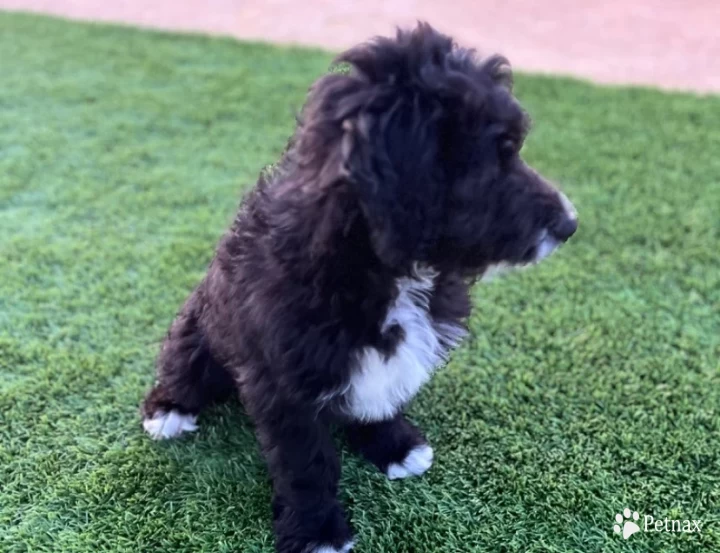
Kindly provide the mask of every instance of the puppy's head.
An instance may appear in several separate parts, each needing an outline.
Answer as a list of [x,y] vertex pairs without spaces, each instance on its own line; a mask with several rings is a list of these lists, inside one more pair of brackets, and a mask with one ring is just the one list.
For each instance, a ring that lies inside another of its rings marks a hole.
[[575,232],[578,220],[569,199],[522,160],[520,152],[530,125],[527,116],[512,94],[511,71],[505,58],[478,59],[473,51],[457,47],[450,38],[421,23],[412,32],[399,31],[395,38],[380,38],[345,52],[337,60],[351,65],[348,73],[331,73],[315,83],[305,107],[297,146],[300,164],[313,169],[318,179],[328,185],[345,185],[355,197],[366,222],[374,250],[383,263],[400,269],[417,262],[479,274],[496,264],[519,265],[540,261]]

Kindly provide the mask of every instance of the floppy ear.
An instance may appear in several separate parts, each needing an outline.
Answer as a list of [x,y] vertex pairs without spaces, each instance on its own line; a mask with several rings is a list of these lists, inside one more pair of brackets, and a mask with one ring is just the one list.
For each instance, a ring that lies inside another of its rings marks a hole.
[[439,162],[437,121],[432,110],[424,109],[419,98],[408,99],[399,97],[394,90],[389,98],[378,96],[373,103],[354,117],[346,119],[342,125],[341,155],[343,162],[343,173],[357,197],[368,225],[374,250],[383,263],[396,268],[404,267],[413,262],[425,260],[438,228],[443,209],[442,181],[444,176]]
[[341,54],[335,62],[350,64],[348,73],[331,73],[318,81],[311,92],[303,112],[296,153],[300,170],[311,171],[306,180],[328,186],[341,180],[357,200],[368,226],[373,248],[383,263],[398,268],[413,262],[427,260],[439,229],[444,208],[446,176],[440,154],[441,130],[448,94],[463,83],[453,81],[447,74],[448,57],[453,47],[452,40],[422,23],[414,32],[399,31],[395,39],[379,38]]

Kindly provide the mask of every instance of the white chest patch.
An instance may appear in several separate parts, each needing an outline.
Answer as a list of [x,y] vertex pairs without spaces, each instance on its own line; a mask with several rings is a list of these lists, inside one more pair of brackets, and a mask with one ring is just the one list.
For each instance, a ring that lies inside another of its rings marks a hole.
[[355,419],[363,421],[376,421],[390,418],[417,393],[421,386],[428,381],[436,367],[445,360],[450,349],[464,337],[465,329],[459,325],[434,322],[428,312],[430,298],[433,291],[436,272],[428,268],[417,268],[414,276],[398,279],[398,295],[389,309],[380,331],[399,325],[403,330],[403,337],[392,356],[388,357],[374,348],[369,347],[362,350],[359,355],[359,367],[351,378],[345,397],[347,411]]

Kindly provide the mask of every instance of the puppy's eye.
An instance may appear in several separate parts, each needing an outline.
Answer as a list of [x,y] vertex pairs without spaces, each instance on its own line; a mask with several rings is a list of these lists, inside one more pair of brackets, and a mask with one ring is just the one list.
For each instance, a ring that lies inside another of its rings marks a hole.
[[516,142],[511,139],[502,139],[499,144],[499,154],[502,160],[508,160],[514,156],[517,152],[518,148]]

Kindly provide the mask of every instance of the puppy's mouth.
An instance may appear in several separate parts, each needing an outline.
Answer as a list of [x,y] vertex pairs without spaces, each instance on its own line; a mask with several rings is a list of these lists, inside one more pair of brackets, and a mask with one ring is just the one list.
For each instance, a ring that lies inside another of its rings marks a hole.
[[523,256],[523,263],[520,265],[536,264],[551,255],[562,243],[562,242],[550,234],[547,229],[543,229],[540,233],[534,244],[529,248]]
[[518,262],[502,262],[489,265],[485,270],[481,278],[482,281],[488,281],[511,270],[535,265],[552,254],[558,247],[562,245],[562,241],[552,236],[547,229],[543,229],[531,246],[526,249]]

